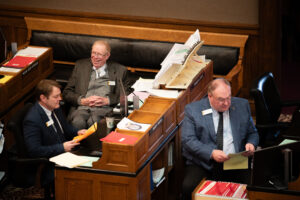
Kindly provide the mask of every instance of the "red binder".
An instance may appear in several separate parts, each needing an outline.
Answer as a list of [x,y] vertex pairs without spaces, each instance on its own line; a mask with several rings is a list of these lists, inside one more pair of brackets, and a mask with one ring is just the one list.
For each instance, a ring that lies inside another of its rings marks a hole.
[[110,133],[105,137],[99,140],[101,140],[102,141],[115,143],[128,144],[134,144],[138,139],[138,137],[133,136],[119,133],[117,132],[112,131],[111,133]]
[[10,67],[19,68],[23,68],[29,65],[34,61],[36,60],[36,57],[30,57],[20,56],[16,56],[9,61],[2,66]]

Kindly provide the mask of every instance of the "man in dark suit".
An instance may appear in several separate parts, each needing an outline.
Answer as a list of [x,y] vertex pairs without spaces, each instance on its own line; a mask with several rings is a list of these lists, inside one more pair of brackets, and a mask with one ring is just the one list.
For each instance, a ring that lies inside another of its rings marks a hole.
[[105,41],[99,40],[94,42],[91,52],[91,59],[83,59],[76,62],[75,67],[66,87],[63,92],[63,97],[66,102],[72,105],[68,118],[74,126],[80,129],[89,127],[95,122],[99,121],[106,115],[111,112],[114,106],[119,103],[120,91],[120,80],[122,81],[126,91],[129,93],[130,87],[130,83],[127,70],[124,66],[114,62],[107,61],[110,56],[110,45]]
[[[44,157],[49,158],[65,152],[71,151],[75,146],[79,145],[79,143],[72,141],[73,137],[79,135],[84,134],[85,130],[78,130],[68,123],[64,117],[60,108],[61,93],[60,86],[58,83],[52,80],[41,80],[36,87],[35,92],[37,101],[29,111],[26,116],[23,122],[24,138],[29,156],[34,157]],[[44,174],[44,182],[48,184],[54,181],[54,167],[50,163]]]
[[247,170],[223,170],[223,162],[229,159],[228,153],[235,153],[247,151],[244,155],[248,156],[252,155],[259,141],[259,137],[251,116],[249,103],[246,99],[231,97],[231,88],[229,82],[224,79],[215,79],[208,85],[208,96],[199,101],[188,104],[185,108],[185,116],[182,129],[182,154],[186,160],[185,172],[183,184],[183,191],[184,199],[191,199],[191,193],[204,177],[205,178],[222,181],[244,182],[247,181]]

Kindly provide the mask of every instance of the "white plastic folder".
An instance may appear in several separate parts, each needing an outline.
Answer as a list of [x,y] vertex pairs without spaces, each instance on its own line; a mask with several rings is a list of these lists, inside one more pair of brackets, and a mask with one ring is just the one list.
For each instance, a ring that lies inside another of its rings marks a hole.
[[58,155],[51,158],[50,157],[50,161],[56,163],[57,165],[64,166],[69,168],[73,168],[81,165],[85,163],[89,162],[89,159],[79,156],[69,152],[68,152]]

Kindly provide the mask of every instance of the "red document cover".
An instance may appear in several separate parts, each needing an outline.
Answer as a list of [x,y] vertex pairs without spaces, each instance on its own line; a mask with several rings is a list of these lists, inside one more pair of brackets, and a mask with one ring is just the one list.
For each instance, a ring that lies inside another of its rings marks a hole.
[[245,198],[246,198],[247,194],[247,193],[244,187],[243,188],[243,184],[228,182],[223,182],[213,181],[207,180],[199,190],[200,191],[196,192],[202,195],[207,195],[228,197]]
[[105,137],[99,140],[101,140],[102,141],[115,143],[128,144],[134,144],[138,139],[138,137],[133,136],[119,133],[117,132],[112,131],[111,133],[110,133]]
[[2,66],[4,66],[8,67],[23,68],[27,66],[32,63],[32,62],[36,60],[36,57],[30,57],[20,56],[16,56],[9,61]]

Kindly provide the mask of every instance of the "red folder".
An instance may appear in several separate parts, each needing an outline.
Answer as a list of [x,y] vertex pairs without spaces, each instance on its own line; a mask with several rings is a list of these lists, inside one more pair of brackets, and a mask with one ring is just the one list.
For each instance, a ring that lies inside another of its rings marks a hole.
[[105,137],[99,140],[101,140],[102,141],[115,143],[128,144],[134,144],[138,139],[138,137],[133,136],[119,133],[117,132],[112,131],[111,133],[110,133]]
[[4,64],[4,66],[9,67],[19,68],[23,68],[29,65],[34,61],[36,60],[36,57],[31,57],[19,56],[15,56],[15,57],[11,59],[11,60]]

